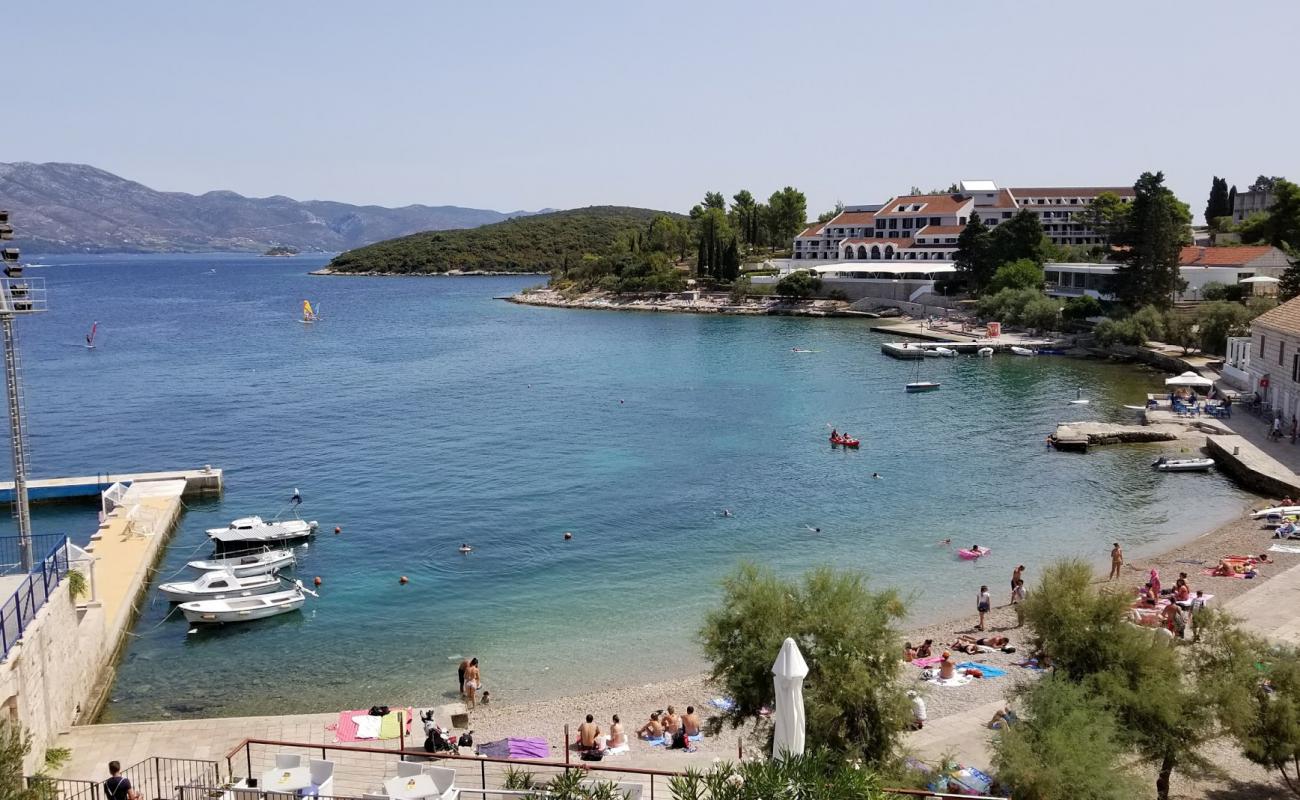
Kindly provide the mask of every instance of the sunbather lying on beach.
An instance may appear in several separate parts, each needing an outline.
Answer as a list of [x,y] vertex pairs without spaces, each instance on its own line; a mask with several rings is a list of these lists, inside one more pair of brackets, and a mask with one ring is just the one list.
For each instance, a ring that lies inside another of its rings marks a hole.
[[1005,727],[1009,727],[1018,721],[1018,717],[1009,705],[996,711],[989,723],[988,727],[995,730]]
[[1005,647],[1010,642],[1006,636],[997,635],[975,638],[961,634],[951,645],[952,649],[971,654],[980,653]]

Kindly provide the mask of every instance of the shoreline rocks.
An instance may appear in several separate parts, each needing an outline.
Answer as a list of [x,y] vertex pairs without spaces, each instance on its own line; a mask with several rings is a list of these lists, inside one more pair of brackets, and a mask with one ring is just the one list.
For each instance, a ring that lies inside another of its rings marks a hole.
[[541,276],[549,274],[544,272],[523,272],[488,270],[452,270],[445,272],[410,272],[406,273],[375,271],[352,272],[348,271],[337,271],[326,267],[308,272],[313,276],[370,277],[463,277],[504,276]]
[[848,304],[841,301],[812,299],[808,300],[779,300],[775,298],[749,298],[734,304],[728,295],[691,292],[656,294],[617,295],[604,292],[591,292],[571,297],[550,289],[537,289],[518,293],[501,299],[518,304],[573,309],[739,315],[768,315],[830,317],[870,317],[874,315],[849,309]]

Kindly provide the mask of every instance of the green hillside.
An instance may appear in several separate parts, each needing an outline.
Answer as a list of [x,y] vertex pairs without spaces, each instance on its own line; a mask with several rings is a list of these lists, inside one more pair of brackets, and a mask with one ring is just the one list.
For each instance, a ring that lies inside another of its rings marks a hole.
[[655,216],[664,213],[655,210],[612,206],[596,206],[517,218],[471,229],[431,231],[384,241],[342,253],[330,261],[329,268],[338,272],[441,273],[453,270],[474,271],[547,272],[581,262],[584,256],[605,254],[622,235],[644,230]]

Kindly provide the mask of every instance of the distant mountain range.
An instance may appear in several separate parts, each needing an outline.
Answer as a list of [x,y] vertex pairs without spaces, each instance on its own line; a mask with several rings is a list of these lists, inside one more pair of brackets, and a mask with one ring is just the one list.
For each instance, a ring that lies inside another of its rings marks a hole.
[[399,208],[354,205],[329,201],[299,201],[283,196],[252,198],[228,191],[213,191],[200,195],[159,191],[82,163],[0,163],[0,207],[11,211],[16,243],[25,253],[263,251],[275,246],[293,247],[301,251],[341,251],[422,231],[471,228],[515,217],[547,212],[508,212],[452,206],[411,205]]

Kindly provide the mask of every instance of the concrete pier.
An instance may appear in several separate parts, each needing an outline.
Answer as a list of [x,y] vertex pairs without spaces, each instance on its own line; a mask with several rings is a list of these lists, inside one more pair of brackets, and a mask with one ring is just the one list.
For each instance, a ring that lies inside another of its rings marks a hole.
[[1217,466],[1249,489],[1271,497],[1295,496],[1300,494],[1300,477],[1242,436],[1233,434],[1207,437],[1207,446],[1210,456],[1214,458]]
[[[159,472],[112,474],[104,473],[93,476],[52,478],[28,481],[28,494],[30,502],[77,501],[98,501],[101,493],[115,483],[132,484],[137,482],[183,480],[185,484],[182,496],[195,496],[205,494],[220,494],[223,490],[223,477],[221,469],[205,467],[201,469]],[[14,483],[10,482],[0,482],[0,504],[12,504],[14,497]]]
[[1077,422],[1058,425],[1056,431],[1048,438],[1057,450],[1085,452],[1089,446],[1109,444],[1155,442],[1173,441],[1183,437],[1185,430],[1182,426],[1160,424],[1152,425],[1124,425],[1096,422]]

